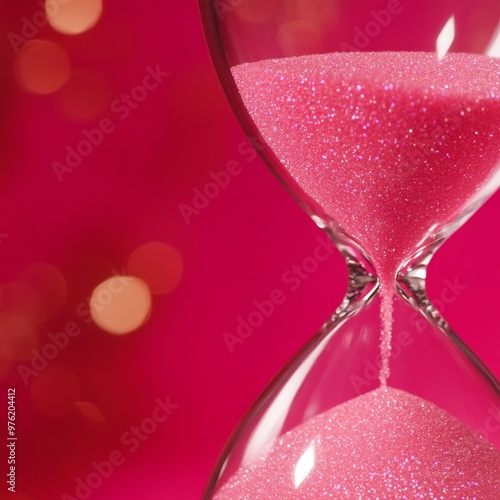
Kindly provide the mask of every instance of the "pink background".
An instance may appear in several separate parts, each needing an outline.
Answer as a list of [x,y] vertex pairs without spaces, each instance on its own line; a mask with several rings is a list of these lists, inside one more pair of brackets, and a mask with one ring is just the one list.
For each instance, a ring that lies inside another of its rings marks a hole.
[[[0,7],[2,78],[1,95],[0,238],[0,320],[17,306],[9,297],[9,287],[26,267],[40,261],[58,267],[67,284],[67,301],[57,316],[35,326],[40,346],[48,341],[48,334],[63,330],[68,321],[76,321],[83,330],[45,369],[75,379],[79,387],[78,401],[92,403],[102,419],[96,423],[71,407],[55,417],[40,412],[17,370],[19,362],[0,353],[0,400],[5,401],[8,386],[17,389],[17,498],[33,500],[59,498],[65,493],[74,496],[78,478],[84,480],[93,472],[92,463],[106,461],[114,450],[122,452],[125,459],[89,498],[199,499],[222,445],[249,406],[285,361],[316,331],[341,300],[346,284],[346,270],[340,255],[335,254],[294,291],[286,290],[284,303],[231,354],[222,334],[235,333],[239,316],[247,317],[254,309],[253,301],[268,299],[273,289],[283,288],[282,274],[311,255],[322,235],[261,162],[242,144],[246,140],[222,93],[207,53],[196,2],[107,0],[101,20],[93,30],[76,37],[66,37],[45,26],[38,37],[57,41],[68,51],[73,69],[88,68],[101,72],[108,90],[107,103],[99,115],[83,122],[70,119],[61,109],[61,91],[46,96],[30,95],[19,88],[12,69],[15,53],[6,36],[10,32],[20,33],[23,15],[31,18],[40,8],[36,1],[7,2]],[[500,242],[498,219],[500,199],[499,193],[439,251],[430,268],[429,294],[432,299],[447,297],[441,308],[449,322],[500,378],[500,328],[498,291]],[[100,281],[125,268],[130,253],[151,240],[173,245],[183,257],[183,275],[178,287],[169,294],[154,296],[151,317],[141,329],[124,337],[111,336],[85,320],[75,311]],[[102,118],[112,117],[117,128],[60,183],[50,164],[64,159],[66,146],[79,144],[83,129],[94,129]],[[158,66],[170,75],[122,121],[109,109],[112,101],[141,82],[148,66]],[[152,415],[157,397],[179,406],[136,451],[130,452],[121,441],[122,434]],[[183,218],[181,204],[192,205],[196,189],[205,190],[213,174],[221,171],[234,160],[242,170],[199,213]],[[74,402],[59,381],[46,394],[55,406]],[[467,288],[449,299],[449,282],[456,282]],[[6,474],[6,452],[0,453],[0,472]],[[0,347],[7,333],[3,322],[0,326]],[[0,427],[6,421],[6,409],[0,411]],[[0,498],[8,498],[3,484]]]

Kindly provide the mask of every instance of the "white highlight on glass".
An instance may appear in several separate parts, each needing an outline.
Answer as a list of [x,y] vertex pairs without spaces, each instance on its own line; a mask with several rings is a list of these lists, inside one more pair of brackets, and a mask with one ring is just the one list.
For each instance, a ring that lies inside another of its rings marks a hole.
[[495,32],[494,36],[493,36],[487,49],[486,50],[485,54],[491,57],[496,57],[496,58],[500,57],[500,23],[499,23]]
[[295,466],[294,477],[294,484],[296,488],[300,486],[310,473],[314,467],[315,461],[314,444],[314,440],[304,452],[300,458]]
[[436,50],[437,56],[439,60],[443,59],[448,52],[454,41],[455,37],[455,19],[453,15],[452,15],[443,28],[438,36],[436,40]]
[[[266,451],[272,446],[274,441],[280,434],[286,419],[289,410],[295,399],[300,388],[316,361],[323,351],[325,344],[329,342],[332,335],[338,330],[335,329],[320,342],[302,363],[299,367],[286,383],[262,416],[258,424],[253,431],[251,436],[248,441],[242,463],[246,464],[255,457],[265,455]],[[314,401],[310,401],[310,407],[313,408]]]

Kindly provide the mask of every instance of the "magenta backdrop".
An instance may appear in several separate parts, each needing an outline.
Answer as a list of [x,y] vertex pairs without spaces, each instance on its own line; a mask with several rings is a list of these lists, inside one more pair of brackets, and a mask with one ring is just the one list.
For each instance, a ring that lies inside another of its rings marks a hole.
[[[6,401],[7,387],[17,388],[17,498],[33,500],[60,498],[174,500],[199,498],[222,445],[247,408],[287,359],[309,338],[339,303],[346,287],[346,272],[342,259],[336,253],[295,290],[286,292],[284,302],[231,353],[222,334],[236,332],[239,316],[246,318],[274,289],[283,288],[283,274],[312,254],[321,233],[250,150],[220,88],[205,45],[196,1],[148,0],[107,0],[98,26],[81,36],[69,37],[42,26],[37,36],[58,42],[68,51],[72,69],[86,68],[100,72],[106,87],[101,113],[79,122],[63,112],[64,89],[49,95],[31,95],[20,89],[12,69],[16,54],[7,33],[21,33],[24,15],[29,21],[40,8],[37,1],[5,2],[0,9],[2,37],[2,98],[0,190],[0,361],[1,401]],[[436,299],[455,282],[463,286],[443,305],[447,319],[499,377],[500,328],[498,291],[500,243],[499,223],[500,198],[498,194],[438,252],[429,272],[429,296]],[[126,267],[129,254],[151,240],[173,245],[183,257],[183,276],[172,293],[154,296],[149,321],[134,333],[122,337],[106,334],[77,312],[98,283]],[[22,317],[22,291],[15,289],[23,270],[37,261],[57,266],[66,281],[67,297],[55,316],[31,325],[39,349],[73,320],[82,331],[39,372],[24,383],[18,366],[31,366],[33,359],[22,338],[16,340],[29,354],[14,360],[9,346],[15,334],[9,328],[12,311]],[[65,160],[67,146],[76,147],[87,132],[96,128],[104,117],[112,120],[115,127],[78,166],[58,179],[51,164]],[[148,67],[169,74],[137,106],[120,115],[112,109],[113,101],[142,82]],[[198,190],[205,190],[215,174],[233,168],[229,184],[197,211],[186,212]],[[174,410],[143,441],[131,442],[124,434],[145,423],[168,397]],[[2,478],[8,469],[6,451],[0,454]],[[102,463],[121,456],[120,464],[108,470]],[[3,402],[0,417],[2,429],[6,426],[7,404]],[[92,485],[90,496],[77,489],[84,481]],[[3,484],[0,498],[10,498]]]

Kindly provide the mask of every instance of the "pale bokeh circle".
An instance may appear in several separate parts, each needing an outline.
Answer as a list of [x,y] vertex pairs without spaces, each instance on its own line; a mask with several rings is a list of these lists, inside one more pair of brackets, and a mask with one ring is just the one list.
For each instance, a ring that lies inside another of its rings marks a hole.
[[152,307],[151,293],[145,282],[138,278],[130,276],[114,276],[99,284],[94,290],[90,299],[90,307],[93,320],[100,328],[112,334],[120,335],[129,333],[141,327],[148,319]]
[[20,85],[24,90],[36,94],[50,94],[58,90],[65,85],[70,76],[71,70],[69,58],[65,50],[55,42],[38,39],[27,42],[20,52],[17,55],[15,62],[15,72]]
[[46,0],[45,7],[48,22],[53,29],[61,33],[68,35],[77,35],[89,30],[97,23],[102,13],[102,0]]

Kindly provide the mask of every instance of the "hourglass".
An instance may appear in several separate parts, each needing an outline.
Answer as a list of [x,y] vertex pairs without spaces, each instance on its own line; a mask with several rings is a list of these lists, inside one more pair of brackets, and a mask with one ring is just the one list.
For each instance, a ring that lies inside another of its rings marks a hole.
[[204,498],[225,499],[344,498],[500,498],[500,386],[482,363],[460,340],[426,296],[425,281],[428,263],[439,246],[479,208],[500,184],[500,48],[500,3],[496,0],[418,0],[201,0],[202,19],[215,65],[230,102],[249,136],[258,136],[266,146],[261,153],[268,165],[321,229],[327,233],[345,257],[349,270],[349,287],[343,303],[262,394],[232,436],[216,466]]

